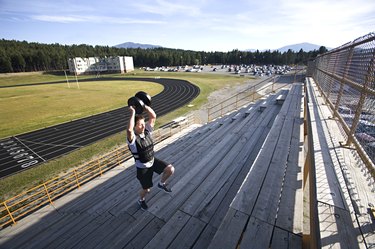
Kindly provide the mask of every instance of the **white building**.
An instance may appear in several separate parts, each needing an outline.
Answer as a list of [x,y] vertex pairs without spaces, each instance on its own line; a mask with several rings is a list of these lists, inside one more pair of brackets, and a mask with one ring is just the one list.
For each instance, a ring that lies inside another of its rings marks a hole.
[[68,59],[68,64],[70,73],[79,75],[80,74],[86,74],[109,73],[125,73],[129,72],[134,71],[133,57],[125,56],[118,56],[114,57],[107,57],[103,58],[93,57],[85,58],[77,57]]

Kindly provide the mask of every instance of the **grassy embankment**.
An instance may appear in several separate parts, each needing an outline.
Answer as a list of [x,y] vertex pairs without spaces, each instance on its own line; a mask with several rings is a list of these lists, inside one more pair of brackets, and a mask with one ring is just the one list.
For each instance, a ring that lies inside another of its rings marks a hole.
[[[145,82],[140,86],[139,82],[108,81],[104,82],[80,82],[80,89],[78,89],[74,77],[70,76],[69,79],[71,88],[66,84],[59,84],[53,85],[49,84],[29,87],[0,88],[0,107],[2,120],[0,128],[0,138],[42,128],[60,123],[111,110],[124,106],[128,98],[138,91],[143,90],[153,95],[163,90],[161,85]],[[117,134],[36,167],[0,180],[0,202],[16,194],[65,172],[101,154],[106,153],[123,144],[125,139],[125,132]],[[223,75],[194,73],[186,73],[146,72],[138,71],[125,75],[105,75],[105,77],[153,77],[158,76],[166,78],[176,78],[186,80],[200,87],[200,95],[191,103],[193,107],[183,107],[169,114],[158,118],[157,127],[192,110],[197,109],[206,102],[210,93],[221,88],[243,83],[250,79]],[[0,75],[0,86],[18,85],[31,83],[50,82],[65,80],[65,76],[34,73],[35,74]],[[92,77],[94,76],[80,76],[78,80]]]

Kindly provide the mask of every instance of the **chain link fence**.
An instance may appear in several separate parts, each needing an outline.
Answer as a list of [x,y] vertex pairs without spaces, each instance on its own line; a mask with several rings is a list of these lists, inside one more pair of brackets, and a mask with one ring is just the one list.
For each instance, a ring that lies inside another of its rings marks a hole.
[[314,61],[309,62],[307,74],[308,77],[313,77],[327,103],[331,107],[334,117],[339,119],[342,125],[343,133],[346,137],[345,145],[354,145],[365,163],[374,175],[375,151],[375,82],[374,71],[375,61],[375,33],[371,33],[343,45],[317,57]]

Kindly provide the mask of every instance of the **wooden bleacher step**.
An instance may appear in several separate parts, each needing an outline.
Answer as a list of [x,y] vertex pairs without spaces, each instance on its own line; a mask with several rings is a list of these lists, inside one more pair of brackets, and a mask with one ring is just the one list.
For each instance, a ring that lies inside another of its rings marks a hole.
[[[218,194],[214,194],[222,189],[221,185],[225,184],[228,178],[233,175],[234,170],[238,169],[237,174],[247,157],[248,157],[248,153],[245,152],[240,155],[245,158],[242,160],[239,158],[238,166],[232,163],[234,158],[238,155],[241,150],[251,150],[251,146],[244,145],[240,143],[224,154],[226,155],[220,160],[219,164],[214,164],[215,168],[206,174],[199,170],[199,174],[204,175],[201,180],[197,180],[198,177],[190,178],[184,182],[189,182],[189,187],[184,183],[185,188],[181,189],[182,192],[177,193],[177,197],[175,196],[169,200],[168,205],[177,205],[169,212],[170,215],[166,214],[165,209],[161,208],[159,209],[163,210],[162,215],[156,212],[155,215],[163,219],[167,220],[175,214],[176,210],[181,209],[185,214],[189,214],[193,217],[198,217],[201,221],[203,216],[196,216],[203,214],[202,211],[205,210],[206,206],[210,204],[212,200]],[[261,114],[254,109],[253,122],[250,117],[248,122],[242,121],[244,124],[237,130],[232,133],[234,134],[238,134],[244,139],[242,141],[249,144],[254,143],[256,144],[257,139],[252,137],[255,128],[247,128],[245,129],[242,127],[251,125],[259,127],[259,129],[263,129],[267,127],[268,123],[266,118],[257,118]],[[181,198],[181,202],[177,200],[178,196],[182,196],[184,194],[189,194],[190,198],[185,202],[186,197]],[[207,221],[208,222],[216,211],[214,208],[210,214],[206,213]],[[276,116],[277,111],[275,114],[265,112],[261,115],[266,116],[270,116],[268,120],[272,119],[272,116]],[[247,137],[238,133],[241,129],[248,132]],[[195,181],[197,182],[197,186],[194,190],[190,185]],[[180,179],[179,182],[180,183],[185,179]],[[158,211],[156,210],[151,210],[151,212]],[[156,246],[156,242],[152,246]],[[275,105],[275,110],[278,109]],[[188,179],[188,176],[183,177]],[[219,207],[217,203],[216,208]],[[150,248],[152,247],[149,243]]]
[[[276,220],[278,210],[287,166],[293,167],[287,163],[292,139],[293,127],[298,127],[297,131],[299,136],[301,122],[295,122],[296,119],[300,119],[300,108],[296,118],[296,107],[301,106],[302,93],[302,87],[295,83],[292,87],[298,89],[289,92],[265,142],[247,177],[232,203],[227,213],[208,248],[236,248],[240,246],[244,248],[268,248],[272,243],[275,246],[285,242],[285,232],[291,243],[294,241],[301,245],[302,237],[294,235],[294,231],[284,231],[274,227]],[[228,231],[236,231],[235,233],[228,235]],[[298,154],[298,149],[292,152]]]

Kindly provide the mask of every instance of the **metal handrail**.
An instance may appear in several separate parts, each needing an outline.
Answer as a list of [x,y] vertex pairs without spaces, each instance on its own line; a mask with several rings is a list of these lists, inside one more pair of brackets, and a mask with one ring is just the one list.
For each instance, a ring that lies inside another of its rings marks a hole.
[[[258,89],[255,88],[260,85],[261,85],[265,82],[272,82],[271,87],[271,92],[274,92],[284,87],[284,85],[277,88],[275,88],[275,80],[277,76],[273,76],[262,81],[253,86],[252,86],[245,90],[240,92],[233,96],[228,98],[220,103],[207,108],[208,118],[208,123],[216,118],[221,117],[226,114],[227,109],[231,111],[235,110],[244,105],[244,103],[254,102],[264,96],[260,95],[256,96],[257,93],[270,87],[269,85],[265,85]],[[250,92],[249,94],[249,90],[251,90]],[[216,114],[221,113],[218,115]],[[213,110],[216,109],[218,110]]]
[[[105,172],[119,165],[132,157],[132,156],[126,145],[124,145],[108,153],[75,168],[63,175],[59,176],[47,181],[6,200],[0,204],[0,230],[12,224],[16,224],[16,222],[29,214],[38,210],[48,204],[53,205],[53,201],[62,196],[80,187],[92,179],[102,175]],[[185,122],[177,125],[166,127],[162,129],[155,130],[154,135],[155,142],[156,144],[160,142],[196,122],[194,115],[190,115],[186,117]]]

